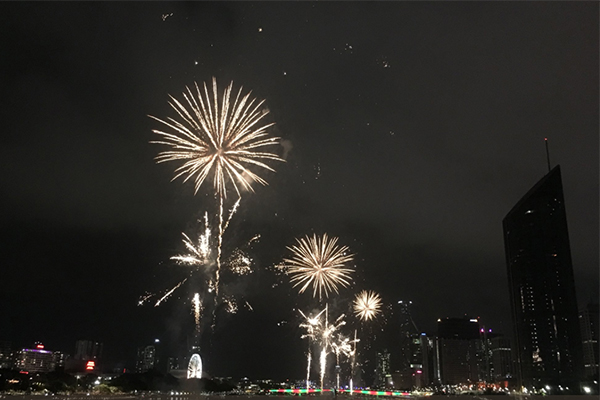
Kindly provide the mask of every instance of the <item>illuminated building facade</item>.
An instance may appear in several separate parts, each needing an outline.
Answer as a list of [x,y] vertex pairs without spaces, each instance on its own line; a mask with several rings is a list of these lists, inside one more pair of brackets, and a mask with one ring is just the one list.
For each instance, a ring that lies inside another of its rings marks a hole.
[[559,385],[576,387],[582,375],[582,347],[569,240],[560,168],[556,166],[533,187],[512,209],[503,220],[504,237],[514,335],[514,343],[517,365],[516,376],[520,385],[527,387],[538,387]]
[[155,368],[157,363],[156,354],[156,347],[152,345],[148,345],[150,346],[139,347],[137,351],[136,370],[137,373],[143,373]]
[[43,373],[53,371],[55,368],[53,352],[44,349],[44,347],[41,343],[37,343],[34,349],[23,349],[17,353],[16,367],[21,370],[31,373]]
[[581,311],[579,316],[582,336],[584,368],[584,372],[586,379],[598,381],[599,371],[599,322],[600,312],[598,303],[590,303]]
[[377,352],[376,357],[375,382],[375,386],[381,388],[386,388],[391,386],[391,381],[390,358],[390,353],[385,348],[383,351]]

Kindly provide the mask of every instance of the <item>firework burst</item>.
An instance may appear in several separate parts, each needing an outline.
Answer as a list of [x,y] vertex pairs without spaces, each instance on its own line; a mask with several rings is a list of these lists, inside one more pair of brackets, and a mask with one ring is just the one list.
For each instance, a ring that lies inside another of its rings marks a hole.
[[232,81],[220,97],[216,80],[213,78],[211,91],[204,82],[202,89],[195,83],[195,91],[187,87],[183,95],[184,101],[180,102],[171,95],[169,104],[178,115],[179,119],[169,118],[165,120],[149,116],[167,127],[169,131],[153,130],[162,139],[150,142],[167,146],[172,149],[159,153],[155,160],[159,163],[171,161],[184,162],[175,171],[174,180],[182,176],[185,182],[193,178],[196,193],[209,175],[213,174],[213,186],[219,196],[227,197],[227,183],[230,182],[239,194],[240,187],[253,192],[251,184],[255,182],[265,186],[267,181],[247,168],[253,165],[270,171],[275,170],[264,162],[272,160],[283,161],[277,154],[264,150],[270,146],[276,145],[280,142],[278,137],[268,137],[267,129],[275,124],[262,122],[264,118],[269,112],[263,106],[264,102],[251,98],[251,93],[242,94],[242,88],[234,94]]
[[353,260],[353,255],[349,253],[349,248],[345,246],[337,246],[338,238],[330,238],[325,234],[319,237],[315,236],[296,239],[298,244],[287,248],[292,252],[292,258],[284,259],[284,264],[294,288],[300,286],[299,292],[303,293],[309,286],[313,286],[313,297],[319,296],[319,298],[328,297],[331,292],[338,292],[338,286],[347,287],[351,282],[350,274],[355,271],[345,266]]
[[354,314],[363,321],[367,321],[372,319],[377,316],[380,312],[381,304],[381,300],[380,296],[376,293],[372,291],[364,291],[364,290],[355,297],[353,304]]
[[[195,195],[208,176],[212,175],[214,189],[219,199],[219,225],[218,230],[215,281],[215,305],[219,294],[219,288],[223,235],[241,200],[240,188],[253,192],[252,183],[267,184],[265,180],[248,168],[260,167],[264,170],[275,171],[265,162],[272,161],[284,161],[277,154],[267,151],[269,147],[279,144],[279,137],[269,137],[267,130],[274,123],[264,123],[264,117],[269,113],[263,106],[265,100],[259,101],[250,97],[251,93],[242,94],[242,88],[233,94],[233,82],[219,95],[216,79],[213,77],[211,91],[204,82],[202,89],[195,83],[195,91],[187,87],[183,95],[184,101],[180,101],[171,96],[170,106],[175,110],[179,118],[169,118],[165,120],[149,116],[165,126],[167,130],[152,130],[162,139],[150,142],[170,147],[170,149],[159,153],[155,160],[159,163],[173,161],[182,163],[175,171],[174,180],[182,176],[184,183],[191,179],[195,182]],[[224,200],[227,196],[228,182],[232,185],[239,197],[225,223],[224,214]]]

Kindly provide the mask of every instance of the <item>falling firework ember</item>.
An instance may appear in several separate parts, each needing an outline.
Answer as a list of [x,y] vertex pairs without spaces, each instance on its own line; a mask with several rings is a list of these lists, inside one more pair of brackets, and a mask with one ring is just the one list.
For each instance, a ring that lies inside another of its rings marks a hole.
[[347,246],[340,247],[336,245],[339,238],[330,238],[325,234],[319,237],[315,236],[296,239],[298,244],[287,248],[292,252],[292,258],[284,260],[284,267],[290,276],[294,287],[301,286],[299,292],[303,293],[309,286],[313,286],[313,298],[318,294],[320,300],[323,296],[328,297],[331,292],[338,292],[338,286],[347,287],[351,282],[350,273],[355,271],[345,266],[353,260],[353,255],[349,254],[349,250]]
[[261,122],[268,112],[263,106],[264,101],[258,101],[250,97],[251,92],[242,96],[242,88],[232,96],[233,82],[224,90],[220,100],[216,81],[213,77],[211,91],[204,83],[202,91],[196,82],[194,93],[188,86],[183,94],[185,101],[181,102],[171,96],[171,106],[179,116],[179,120],[172,118],[166,120],[150,117],[166,126],[170,132],[152,130],[162,138],[152,143],[168,146],[172,149],[162,152],[155,158],[158,163],[173,161],[184,163],[175,170],[174,180],[182,176],[184,182],[193,179],[195,183],[195,194],[210,174],[213,174],[213,186],[219,198],[219,227],[215,279],[215,292],[218,297],[219,287],[223,236],[231,218],[239,204],[239,198],[224,223],[224,200],[227,195],[227,183],[231,184],[241,199],[240,188],[253,192],[252,183],[267,184],[262,178],[247,167],[259,167],[266,170],[275,171],[265,161],[283,161],[279,156],[264,149],[279,144],[279,137],[268,137],[267,129],[274,124]]
[[364,291],[364,290],[358,294],[355,299],[353,305],[355,315],[362,320],[365,321],[371,320],[379,314],[381,306],[381,300],[380,296],[376,293],[371,291]]

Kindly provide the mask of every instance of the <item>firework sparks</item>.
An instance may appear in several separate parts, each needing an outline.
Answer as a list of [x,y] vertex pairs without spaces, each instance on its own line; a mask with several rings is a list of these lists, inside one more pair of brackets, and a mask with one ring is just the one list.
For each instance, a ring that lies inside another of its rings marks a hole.
[[340,386],[340,371],[339,367],[340,361],[340,354],[344,354],[348,357],[350,357],[352,353],[352,348],[350,344],[350,339],[338,334],[337,340],[331,341],[331,346],[336,356],[336,386],[339,390]]
[[345,266],[353,260],[353,255],[349,253],[348,246],[337,247],[338,238],[330,238],[325,234],[319,237],[315,236],[296,239],[298,244],[287,248],[292,252],[292,258],[283,260],[288,274],[292,276],[290,280],[294,287],[301,286],[299,292],[303,293],[309,286],[313,286],[313,297],[319,296],[319,300],[323,296],[328,297],[331,292],[338,292],[338,286],[347,287],[351,282],[350,273],[355,271]]
[[[265,149],[279,143],[279,137],[269,137],[267,130],[273,123],[262,123],[263,119],[269,112],[262,106],[265,102],[250,98],[251,92],[243,95],[241,87],[237,94],[233,93],[233,81],[219,97],[216,79],[213,78],[211,91],[204,83],[202,91],[195,82],[195,94],[188,86],[183,94],[185,101],[181,102],[171,96],[169,103],[181,119],[168,118],[164,120],[149,116],[167,127],[169,131],[152,130],[162,138],[151,143],[169,146],[170,150],[160,152],[156,159],[158,163],[173,161],[184,163],[176,168],[173,180],[182,177],[184,182],[194,179],[196,193],[209,175],[213,175],[213,186],[219,198],[219,227],[215,279],[215,303],[218,295],[221,264],[221,253],[223,236],[231,218],[239,205],[241,188],[253,192],[252,183],[267,184],[265,180],[247,168],[256,167],[271,171],[275,170],[265,162],[272,161],[284,161],[278,155]],[[232,184],[239,197],[226,222],[224,222],[224,200],[227,196],[227,182]]]
[[309,350],[307,354],[307,370],[306,385],[306,389],[309,389],[310,381],[310,374],[311,360],[312,358],[310,350],[310,346],[309,345]]
[[210,248],[210,242],[211,230],[208,221],[208,213],[205,213],[204,218],[204,224],[205,226],[204,233],[199,236],[198,242],[196,245],[185,233],[181,233],[184,237],[183,242],[186,248],[189,252],[189,254],[177,255],[170,258],[181,264],[186,265],[190,265],[201,266],[209,263],[211,251]]
[[138,306],[141,306],[152,297],[154,296],[154,294],[147,292],[144,295],[140,296],[140,297],[138,301]]
[[195,320],[196,328],[197,333],[199,333],[200,327],[200,320],[202,308],[201,302],[200,298],[199,293],[195,293],[192,303],[193,303],[193,307]]
[[238,310],[238,306],[236,300],[232,297],[226,297],[222,300],[225,306],[226,313],[227,312],[231,314],[236,314]]
[[242,96],[242,88],[233,95],[233,82],[224,90],[220,103],[216,79],[212,79],[212,91],[204,83],[203,90],[195,82],[195,93],[188,86],[183,94],[185,102],[181,102],[171,96],[169,103],[179,116],[181,121],[171,118],[164,120],[149,116],[167,127],[171,132],[152,130],[162,138],[152,143],[170,146],[171,150],[161,152],[156,158],[157,163],[172,161],[184,161],[183,165],[176,169],[174,179],[184,176],[184,182],[190,179],[194,179],[196,193],[209,174],[213,174],[213,185],[219,196],[226,197],[226,186],[229,181],[239,194],[240,187],[253,192],[252,183],[267,184],[265,180],[248,169],[249,166],[257,166],[270,171],[275,170],[264,162],[271,160],[284,161],[274,153],[262,150],[279,143],[279,137],[268,137],[267,129],[275,124],[260,122],[270,112],[262,106],[265,102],[250,98],[251,92]]
[[164,294],[155,304],[155,307],[159,306],[162,302],[166,299],[188,279],[186,277],[184,280],[180,282],[175,286]]
[[307,369],[306,388],[309,389],[310,377],[310,369],[312,357],[311,354],[311,344],[315,342],[321,338],[321,328],[322,330],[321,316],[326,310],[325,308],[315,316],[308,316],[300,310],[298,310],[304,319],[304,321],[299,326],[302,328],[306,329],[306,334],[301,336],[302,339],[307,338],[309,339],[308,345],[307,362]]
[[325,374],[326,365],[327,351],[325,347],[323,347],[321,351],[320,358],[320,375],[321,387],[321,391],[323,391],[324,376]]
[[355,299],[353,305],[354,312],[357,317],[364,321],[370,320],[377,316],[380,312],[381,304],[381,300],[380,296],[376,293],[371,291],[364,291],[364,290],[358,294]]

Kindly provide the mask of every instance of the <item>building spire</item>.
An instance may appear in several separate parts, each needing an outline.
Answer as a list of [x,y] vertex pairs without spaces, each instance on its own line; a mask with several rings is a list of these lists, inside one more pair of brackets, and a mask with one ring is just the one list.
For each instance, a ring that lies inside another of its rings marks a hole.
[[547,137],[543,140],[545,140],[546,153],[547,157],[548,171],[549,173],[551,170],[550,158],[549,154],[548,141]]

